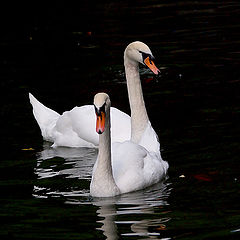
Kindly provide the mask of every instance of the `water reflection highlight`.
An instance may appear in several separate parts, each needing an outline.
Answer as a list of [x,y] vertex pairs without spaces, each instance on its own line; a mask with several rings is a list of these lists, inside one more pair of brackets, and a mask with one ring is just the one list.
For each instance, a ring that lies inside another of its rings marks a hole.
[[[75,205],[80,207],[83,205],[92,205],[97,207],[97,230],[102,231],[106,239],[119,239],[120,235],[125,237],[138,236],[144,237],[151,236],[151,239],[159,238],[160,232],[166,229],[165,225],[170,219],[164,211],[164,206],[168,205],[167,199],[171,190],[170,185],[166,183],[159,183],[144,190],[121,195],[113,198],[91,198],[89,195],[89,186],[91,178],[92,168],[97,157],[97,149],[79,148],[51,148],[49,143],[44,143],[42,151],[37,154],[37,165],[34,171],[38,179],[37,183],[34,187],[33,192],[33,196],[37,198],[58,198],[63,200],[65,204]],[[118,228],[121,228],[121,234],[119,234]]]

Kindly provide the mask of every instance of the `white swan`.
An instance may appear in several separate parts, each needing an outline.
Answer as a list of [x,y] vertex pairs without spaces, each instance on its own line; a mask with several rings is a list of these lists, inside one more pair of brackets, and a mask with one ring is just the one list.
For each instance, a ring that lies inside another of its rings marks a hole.
[[[97,147],[99,139],[98,135],[95,130],[95,120],[94,105],[86,105],[79,107],[75,107],[70,111],[66,111],[61,115],[54,111],[48,108],[41,103],[30,93],[29,94],[30,101],[33,107],[33,113],[36,120],[41,130],[42,135],[44,140],[49,141],[54,143],[52,147],[62,146],[69,147]],[[130,139],[131,125],[131,120],[129,116],[125,113],[111,106],[112,122],[112,130],[113,128],[112,140],[121,142],[127,139]]]
[[104,93],[97,93],[94,98],[94,103],[96,115],[97,117],[96,130],[99,134],[99,150],[98,157],[93,169],[92,178],[90,186],[90,194],[95,197],[110,197],[125,193],[143,189],[158,182],[163,179],[166,175],[168,167],[168,163],[162,160],[159,150],[155,152],[146,150],[145,148],[133,142],[133,135],[131,141],[125,141],[121,143],[113,143],[111,147],[110,124],[110,99],[108,95]]
[[[129,140],[131,135],[133,142],[140,144],[150,151],[157,151],[159,148],[159,143],[155,132],[150,124],[144,102],[139,73],[139,63],[146,65],[156,74],[160,72],[155,65],[153,61],[153,56],[148,46],[142,42],[136,41],[127,46],[124,53],[124,63],[126,75],[129,100],[131,111],[131,118],[123,112],[113,107],[111,109],[112,123],[111,121],[112,135],[112,142]],[[56,112],[46,107],[42,104],[31,94],[29,96],[33,109],[33,113],[41,130],[44,140],[54,142],[53,147],[57,146],[80,147],[93,147],[98,145],[98,134],[94,131],[95,119],[94,108],[92,105],[88,105],[80,107],[74,107],[71,111],[67,111],[60,115]]]

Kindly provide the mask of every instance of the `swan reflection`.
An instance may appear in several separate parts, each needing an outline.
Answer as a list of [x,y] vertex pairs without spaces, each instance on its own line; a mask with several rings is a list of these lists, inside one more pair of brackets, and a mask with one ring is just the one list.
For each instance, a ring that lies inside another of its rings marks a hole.
[[98,223],[100,226],[97,230],[102,231],[107,239],[118,239],[122,236],[136,236],[154,239],[159,239],[159,236],[169,220],[166,210],[167,200],[171,190],[169,184],[165,183],[159,183],[141,191],[124,194],[113,198],[91,198],[89,194],[89,188],[93,166],[97,157],[97,149],[81,148],[51,148],[49,143],[44,143],[42,151],[37,154],[37,164],[34,171],[38,179],[33,191],[33,196],[37,198],[44,198],[59,197],[64,200],[65,204],[82,205],[92,205],[97,206]]
[[[57,175],[68,175],[64,177],[70,178],[91,179],[92,167],[96,159],[97,155],[97,149],[91,148],[74,148],[60,147],[54,148],[50,147],[50,143],[45,142],[43,146],[43,150],[37,154],[37,165],[35,169],[35,173],[39,179],[44,178],[48,178],[53,177]],[[60,158],[63,160],[62,163],[63,166],[56,165],[55,161],[52,160],[55,158]],[[50,158],[49,165],[44,163],[44,161],[49,160]]]
[[[92,204],[99,207],[97,211],[98,217],[103,218],[99,222],[103,223],[102,224],[101,228],[99,228],[108,239],[118,239],[120,235],[123,236],[145,236],[143,237],[151,236],[151,239],[159,239],[160,232],[159,234],[160,229],[164,231],[166,227],[165,224],[171,219],[165,215],[164,210],[162,210],[162,214],[156,214],[156,211],[161,212],[161,209],[168,205],[167,200],[170,193],[170,190],[167,184],[159,183],[149,188],[141,191],[121,195],[117,197],[104,199],[93,199]],[[122,226],[129,231],[122,233],[118,233],[118,226]],[[150,233],[149,228],[154,229],[159,229],[156,232],[152,231]],[[161,215],[161,218],[155,217]]]

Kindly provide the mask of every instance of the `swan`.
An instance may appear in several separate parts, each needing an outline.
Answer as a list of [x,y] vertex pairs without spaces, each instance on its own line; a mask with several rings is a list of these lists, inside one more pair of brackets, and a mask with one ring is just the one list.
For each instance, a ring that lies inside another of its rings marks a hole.
[[[95,122],[94,105],[86,105],[79,107],[74,107],[71,111],[66,111],[61,115],[49,108],[48,108],[41,103],[30,93],[29,94],[30,102],[33,108],[33,114],[39,126],[44,140],[48,141],[53,142],[52,147],[64,146],[65,147],[83,147],[94,148],[98,146],[98,134],[94,131]],[[131,121],[130,116],[114,107],[111,107],[112,121],[113,134],[112,137],[113,141],[123,141],[130,138],[131,126]]]
[[94,166],[90,186],[90,195],[94,197],[111,197],[122,194],[143,189],[160,181],[163,180],[166,175],[168,167],[168,163],[161,158],[160,151],[155,152],[151,152],[142,146],[133,141],[135,136],[132,136],[130,140],[119,143],[120,142],[111,143],[110,114],[110,106],[111,104],[109,96],[105,93],[99,93],[94,96],[94,104],[96,116],[96,131],[99,135],[99,148],[98,157]]
[[[160,148],[157,135],[152,127],[148,117],[144,102],[142,90],[139,73],[139,63],[140,63],[148,67],[156,76],[160,71],[154,64],[154,58],[150,49],[147,45],[139,41],[136,41],[129,44],[124,51],[124,62],[129,100],[131,112],[131,117],[125,113],[111,106],[111,125],[112,133],[111,138],[113,142],[122,142],[131,138],[133,142],[137,143],[150,151],[156,151]],[[61,146],[72,147],[97,147],[99,140],[98,135],[94,130],[95,121],[94,106],[92,105],[87,105],[79,107],[75,107],[70,111],[66,111],[61,115],[51,109],[48,108],[41,103],[29,92],[30,103],[32,104],[34,116],[40,128],[43,139],[48,141],[53,142],[53,147]]]

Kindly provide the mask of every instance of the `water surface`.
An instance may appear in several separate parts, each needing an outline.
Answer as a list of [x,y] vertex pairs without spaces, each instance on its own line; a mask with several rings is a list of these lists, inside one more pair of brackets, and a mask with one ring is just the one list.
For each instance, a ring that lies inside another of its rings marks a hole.
[[[240,81],[240,35],[239,13],[240,7],[239,1],[153,1],[124,1],[118,2],[100,1],[93,6],[90,2],[81,1],[79,6],[73,1],[44,4],[23,3],[19,6],[6,6],[6,15],[0,39],[0,69],[2,97],[1,117],[3,121],[1,132],[2,142],[1,147],[2,151],[0,165],[0,216],[1,220],[0,233],[1,239],[240,239],[239,171],[240,107],[239,103]],[[51,148],[51,144],[42,141],[40,131],[33,117],[28,98],[28,92],[32,92],[41,102],[60,113],[78,106],[91,103],[95,92],[106,91],[112,99],[112,105],[128,113],[129,111],[123,64],[123,51],[127,44],[135,40],[145,41],[151,48],[162,74],[160,78],[151,80],[154,76],[144,68],[140,70],[146,106],[153,126],[160,138],[162,158],[170,164],[168,180],[141,191],[109,199],[94,199],[89,196],[89,188],[92,168],[97,156],[97,149],[75,148]]]

